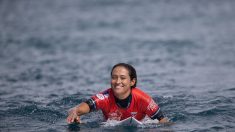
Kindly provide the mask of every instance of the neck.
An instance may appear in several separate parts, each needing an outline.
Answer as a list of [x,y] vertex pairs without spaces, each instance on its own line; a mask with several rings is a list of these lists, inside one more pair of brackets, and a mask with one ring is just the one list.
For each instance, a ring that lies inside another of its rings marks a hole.
[[130,105],[132,98],[131,92],[125,99],[118,99],[118,98],[114,96],[115,97],[115,101],[117,105],[121,108],[128,108]]

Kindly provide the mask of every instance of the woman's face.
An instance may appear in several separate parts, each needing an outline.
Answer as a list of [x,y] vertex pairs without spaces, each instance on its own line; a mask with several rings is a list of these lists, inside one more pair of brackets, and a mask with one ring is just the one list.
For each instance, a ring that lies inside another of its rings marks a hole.
[[131,91],[131,85],[132,87],[135,83],[135,79],[131,80],[129,74],[129,72],[125,67],[121,66],[117,66],[117,67],[113,69],[111,79],[111,86],[115,96],[120,99],[124,99],[129,96],[129,95]]

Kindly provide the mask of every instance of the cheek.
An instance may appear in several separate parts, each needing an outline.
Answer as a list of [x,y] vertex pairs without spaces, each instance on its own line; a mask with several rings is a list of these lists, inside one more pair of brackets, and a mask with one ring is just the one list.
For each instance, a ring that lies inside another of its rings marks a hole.
[[115,80],[111,80],[110,83],[113,84],[115,83]]
[[124,84],[129,85],[131,85],[131,82],[128,80],[127,79],[124,83]]

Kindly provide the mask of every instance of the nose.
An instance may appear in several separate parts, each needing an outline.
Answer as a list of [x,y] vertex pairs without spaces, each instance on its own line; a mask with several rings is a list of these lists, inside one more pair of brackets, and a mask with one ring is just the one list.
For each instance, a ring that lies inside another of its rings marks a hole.
[[121,83],[121,79],[119,78],[117,78],[117,82],[118,84]]

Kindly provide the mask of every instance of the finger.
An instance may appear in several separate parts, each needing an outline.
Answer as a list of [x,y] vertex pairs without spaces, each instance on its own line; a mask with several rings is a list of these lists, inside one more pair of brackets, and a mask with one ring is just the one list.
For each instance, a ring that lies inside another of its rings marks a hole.
[[68,122],[66,123],[70,123],[70,119],[71,121],[70,117],[67,117],[66,121]]
[[74,118],[71,118],[71,117],[67,119],[67,121],[69,124],[74,122]]
[[76,117],[76,121],[77,123],[81,123],[80,117]]
[[71,123],[73,118],[70,116],[67,117],[67,122],[70,123]]

